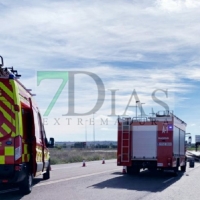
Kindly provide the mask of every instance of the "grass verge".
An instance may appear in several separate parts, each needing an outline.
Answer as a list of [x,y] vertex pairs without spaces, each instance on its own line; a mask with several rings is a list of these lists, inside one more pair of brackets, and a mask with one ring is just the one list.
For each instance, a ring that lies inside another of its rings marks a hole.
[[62,164],[69,163],[82,162],[83,160],[88,161],[102,160],[103,158],[106,160],[111,159],[115,159],[116,157],[116,151],[111,151],[107,150],[103,151],[91,150],[85,149],[87,150],[79,149],[60,149],[52,148],[54,149],[50,149],[50,154],[51,164]]

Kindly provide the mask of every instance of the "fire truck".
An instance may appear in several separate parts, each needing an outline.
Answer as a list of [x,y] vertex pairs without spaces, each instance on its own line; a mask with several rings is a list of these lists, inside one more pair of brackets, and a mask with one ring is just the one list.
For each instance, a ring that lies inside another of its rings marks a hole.
[[17,71],[13,67],[9,68],[3,67],[3,59],[0,55],[0,127],[0,184],[5,184],[14,183],[18,185],[21,192],[25,194],[31,193],[33,177],[43,174],[43,180],[50,179],[50,159],[48,147],[48,143],[40,112],[31,92],[23,85],[19,81],[20,76]]
[[126,166],[128,174],[138,174],[141,169],[147,169],[151,171],[158,170],[168,170],[172,171],[174,175],[176,175],[180,166],[181,171],[185,171],[187,162],[186,157],[185,136],[186,126],[187,124],[182,120],[169,111],[162,111],[164,112],[159,112],[151,117],[143,118],[124,118],[118,117],[118,138],[117,161],[117,166]]

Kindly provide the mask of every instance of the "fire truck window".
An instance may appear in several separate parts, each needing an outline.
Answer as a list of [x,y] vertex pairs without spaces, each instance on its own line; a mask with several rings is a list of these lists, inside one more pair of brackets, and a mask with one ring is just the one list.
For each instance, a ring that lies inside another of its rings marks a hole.
[[27,136],[30,137],[32,133],[32,118],[31,111],[27,109],[22,108],[22,118],[23,124],[22,122],[23,128],[23,133],[26,138]]
[[39,120],[37,112],[34,110],[33,114],[34,112],[34,118],[35,130],[35,134],[36,134],[38,138],[42,139],[41,131],[40,120]]
[[45,140],[46,136],[44,126],[42,122],[42,119],[40,113],[38,113],[38,117],[40,121],[41,130],[42,130],[43,137]]

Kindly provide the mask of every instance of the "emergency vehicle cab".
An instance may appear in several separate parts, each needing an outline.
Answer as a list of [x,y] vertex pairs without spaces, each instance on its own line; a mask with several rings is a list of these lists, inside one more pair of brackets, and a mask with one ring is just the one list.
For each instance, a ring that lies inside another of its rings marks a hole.
[[3,67],[3,59],[0,55],[0,184],[16,183],[22,193],[26,194],[31,193],[33,177],[43,174],[43,179],[50,179],[50,159],[48,147],[48,143],[43,124],[42,123],[42,118],[36,103],[33,98],[29,90],[24,87],[18,80],[20,76],[17,71],[12,68],[14,67],[9,68]]

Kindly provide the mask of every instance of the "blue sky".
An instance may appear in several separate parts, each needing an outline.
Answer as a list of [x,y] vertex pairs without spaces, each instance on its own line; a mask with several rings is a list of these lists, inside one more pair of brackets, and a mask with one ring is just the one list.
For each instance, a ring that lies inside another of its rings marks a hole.
[[[6,1],[0,1],[0,22],[1,26],[0,37],[0,53],[4,58],[5,66],[14,66],[22,75],[21,81],[28,88],[32,88],[41,111],[43,115],[62,82],[58,79],[44,80],[37,86],[37,71],[44,71],[85,71],[94,73],[100,77],[105,87],[105,99],[101,108],[95,114],[95,140],[116,140],[117,127],[115,123],[116,117],[107,116],[111,113],[111,94],[109,89],[119,89],[116,93],[116,115],[122,115],[128,103],[133,90],[135,89],[141,102],[145,103],[143,107],[146,114],[150,113],[152,108],[156,111],[164,109],[154,102],[151,96],[154,90],[160,89],[168,91],[168,98],[163,92],[158,92],[158,97],[167,104],[174,113],[188,124],[186,131],[194,136],[199,134],[200,122],[199,112],[200,108],[200,68],[199,63],[200,41],[199,37],[200,27],[200,2],[193,0],[174,0],[122,1],[118,0],[114,2],[89,0],[72,1],[46,0],[42,1],[36,0],[32,2],[24,0],[16,3],[10,0]],[[68,84],[66,84],[50,113],[49,117],[44,117],[47,135],[53,137],[58,141],[85,141],[85,134],[87,128],[87,140],[93,140],[93,125],[88,124],[93,115],[79,117],[62,116],[68,112]],[[83,113],[92,109],[96,102],[97,94],[97,87],[93,80],[85,75],[77,75],[75,82],[75,112]],[[130,116],[135,116],[135,108],[129,108],[127,112]],[[101,125],[101,119],[110,121],[108,125]],[[82,119],[83,125],[78,124],[78,117]],[[66,118],[72,118],[68,126]],[[134,98],[130,105],[135,105]]]

